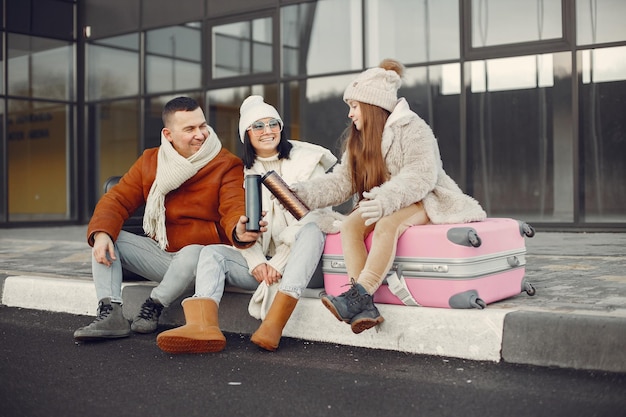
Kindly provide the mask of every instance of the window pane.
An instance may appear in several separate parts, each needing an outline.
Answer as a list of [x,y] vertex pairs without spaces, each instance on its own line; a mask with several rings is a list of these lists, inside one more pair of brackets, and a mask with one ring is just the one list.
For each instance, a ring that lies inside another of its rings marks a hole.
[[7,129],[8,139],[8,185],[9,221],[63,220],[69,218],[68,189],[68,138],[69,108],[63,105],[44,103],[33,101],[9,100]]
[[213,46],[212,50],[213,56],[213,78],[220,78],[238,76],[259,73],[267,73],[272,71],[272,52],[273,48],[272,27],[272,18],[263,18],[254,20],[223,25],[213,27],[212,32]]
[[488,46],[519,43],[562,38],[562,19],[561,0],[524,1],[514,0],[472,0],[471,12],[472,28],[472,47],[476,48]]
[[468,110],[468,160],[474,171],[469,173],[470,192],[481,202],[490,216],[518,217],[528,221],[534,220],[562,222],[573,221],[573,153],[571,104],[571,59],[569,53],[496,60],[472,63],[467,67],[471,74],[471,92]]
[[362,43],[362,9],[360,0],[321,0],[317,2],[294,5],[281,8],[283,63],[282,73],[287,76],[319,74],[342,71],[357,70],[363,68]]
[[406,64],[459,58],[459,11],[458,0],[428,0],[417,2],[413,0],[367,0],[366,5],[366,37],[367,67],[377,66],[382,59],[391,57],[397,59]]
[[626,222],[626,166],[625,162],[626,152],[626,115],[624,108],[624,97],[626,97],[626,47],[617,47],[582,51],[583,72],[582,83],[579,87],[581,98],[581,130],[582,146],[581,153],[584,163],[584,186],[585,222]]
[[172,91],[199,88],[201,84],[201,31],[199,27],[185,26],[176,26],[172,27],[146,32],[146,85],[149,93],[167,91]]
[[[87,44],[87,86],[88,100],[94,100],[98,99],[133,95],[139,93],[139,52],[136,50],[131,50],[97,45],[95,44]],[[138,39],[138,34],[132,35]]]
[[462,186],[461,158],[465,156],[460,154],[460,64],[450,64],[446,65],[412,68],[407,70],[403,84],[399,91],[397,96],[406,98],[412,110],[429,124],[438,140],[445,171]]
[[318,144],[331,150],[336,156],[340,157],[340,138],[345,128],[349,126],[348,113],[349,109],[342,99],[343,93],[348,83],[352,81],[356,75],[350,75],[315,78],[299,81],[290,82],[285,87],[285,109],[284,114],[291,122],[293,131],[290,136],[295,139],[299,139]]
[[[4,67],[5,69],[4,60],[4,46],[2,42],[0,42],[0,80],[4,80]],[[4,82],[0,82],[0,94],[4,94]]]
[[73,100],[73,48],[69,42],[59,41],[13,34],[9,34],[8,59],[8,93],[17,96],[44,98],[63,100]]
[[20,0],[6,1],[6,16],[7,14],[6,26],[9,31],[35,35],[45,37],[50,37],[71,40],[74,38],[73,21],[74,23],[74,6],[72,2],[53,0],[34,0],[28,1]]
[[138,128],[139,107],[136,99],[88,105],[90,123],[89,128],[89,138],[97,144],[99,159],[99,167],[97,171],[96,185],[98,190],[102,193],[102,185],[107,178],[116,175],[122,175],[127,171],[138,156],[138,141],[139,137]]
[[[7,171],[5,163],[8,163],[8,157],[10,155],[0,155],[0,223],[5,224],[8,217],[7,206],[8,199],[7,196],[7,180],[6,175]],[[0,143],[8,149],[8,144],[5,140],[4,132],[7,127],[8,123],[5,110],[5,100],[0,100]]]
[[624,25],[624,16],[626,16],[626,3],[622,0],[576,0],[577,44],[582,45],[626,40],[626,25]]

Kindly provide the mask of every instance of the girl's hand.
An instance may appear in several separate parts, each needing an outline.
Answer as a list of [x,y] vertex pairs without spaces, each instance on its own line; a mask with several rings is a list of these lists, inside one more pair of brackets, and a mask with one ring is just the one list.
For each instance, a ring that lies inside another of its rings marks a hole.
[[361,216],[365,221],[365,227],[375,223],[382,217],[383,213],[382,207],[382,203],[378,200],[369,192],[364,192],[363,195],[366,199],[361,201],[359,204],[359,211],[361,212]]

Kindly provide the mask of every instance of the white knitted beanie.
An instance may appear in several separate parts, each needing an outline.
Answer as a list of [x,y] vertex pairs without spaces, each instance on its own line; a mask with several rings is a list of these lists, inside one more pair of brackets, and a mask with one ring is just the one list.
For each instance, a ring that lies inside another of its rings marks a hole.
[[392,112],[396,105],[397,101],[397,92],[400,87],[402,82],[401,78],[403,71],[403,66],[399,62],[392,60],[384,60],[379,67],[368,69],[357,76],[353,82],[349,84],[344,93],[343,99],[346,103],[350,100],[354,100],[365,103],[378,106]]
[[281,124],[284,124],[278,112],[272,105],[265,103],[263,97],[258,95],[253,95],[245,99],[242,103],[240,109],[239,133],[241,142],[244,143],[245,134],[248,127],[257,120],[270,117],[279,120]]

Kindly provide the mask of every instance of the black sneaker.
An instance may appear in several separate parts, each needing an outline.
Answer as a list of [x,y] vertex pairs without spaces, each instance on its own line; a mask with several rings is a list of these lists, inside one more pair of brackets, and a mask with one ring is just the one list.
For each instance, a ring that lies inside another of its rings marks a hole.
[[87,326],[77,329],[74,333],[74,338],[78,341],[87,341],[114,338],[120,338],[129,336],[130,332],[130,327],[128,321],[123,316],[121,304],[111,302],[110,298],[105,298],[99,301],[98,314],[95,320]]
[[150,298],[148,298],[143,304],[139,313],[133,320],[131,326],[131,330],[138,333],[143,333],[145,334],[155,332],[157,328],[159,318],[163,309],[163,305],[157,300]]

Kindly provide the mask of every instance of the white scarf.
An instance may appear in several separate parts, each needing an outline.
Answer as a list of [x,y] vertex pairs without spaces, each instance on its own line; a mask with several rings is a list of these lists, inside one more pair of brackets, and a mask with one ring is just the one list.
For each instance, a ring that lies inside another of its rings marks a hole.
[[164,251],[168,245],[167,233],[165,221],[165,196],[171,191],[176,189],[195,174],[208,163],[220,152],[222,145],[219,139],[211,127],[208,126],[209,135],[199,150],[194,154],[187,158],[180,155],[162,133],[161,138],[161,144],[158,153],[156,178],[151,187],[146,203],[143,221],[143,228],[147,235],[155,239]]

